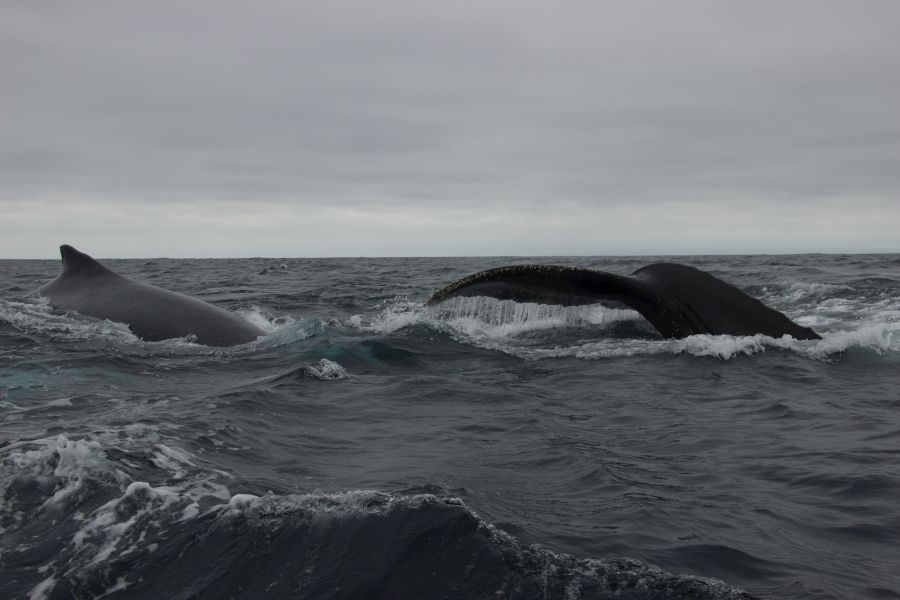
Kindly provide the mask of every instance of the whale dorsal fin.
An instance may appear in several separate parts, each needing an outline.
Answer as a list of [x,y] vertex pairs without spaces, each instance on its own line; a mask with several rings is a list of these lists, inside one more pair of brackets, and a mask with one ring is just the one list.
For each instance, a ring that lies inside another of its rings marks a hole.
[[81,252],[69,245],[61,245],[60,250],[63,266],[63,275],[71,273],[106,272],[111,272],[106,268],[89,255]]

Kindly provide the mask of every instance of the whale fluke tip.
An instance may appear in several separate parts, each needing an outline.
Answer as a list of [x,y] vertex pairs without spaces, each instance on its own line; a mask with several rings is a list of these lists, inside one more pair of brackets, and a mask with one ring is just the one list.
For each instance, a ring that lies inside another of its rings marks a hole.
[[642,315],[665,337],[680,338],[698,334],[746,336],[760,334],[776,337],[790,335],[800,340],[821,339],[811,328],[801,326],[734,286],[706,272],[690,266],[671,263],[656,263],[637,270],[630,277],[577,267],[546,265],[516,265],[491,269],[462,278],[435,292],[425,303],[427,307],[456,296],[488,296],[502,300],[571,306],[597,303],[630,307]]

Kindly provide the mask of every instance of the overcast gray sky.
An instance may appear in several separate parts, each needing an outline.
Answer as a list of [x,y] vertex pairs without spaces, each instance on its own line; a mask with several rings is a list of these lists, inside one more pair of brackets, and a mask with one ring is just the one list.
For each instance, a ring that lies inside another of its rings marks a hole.
[[900,2],[875,0],[611,2],[591,1],[232,1],[4,0],[0,6],[0,257],[55,257],[61,242],[101,257],[735,253],[900,251]]

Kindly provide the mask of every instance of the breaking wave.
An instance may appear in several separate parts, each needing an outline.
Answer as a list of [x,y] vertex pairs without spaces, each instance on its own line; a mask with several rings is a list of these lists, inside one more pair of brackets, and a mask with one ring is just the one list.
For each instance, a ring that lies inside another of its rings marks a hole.
[[[393,493],[370,490],[292,494],[234,494],[196,465],[202,460],[185,450],[158,442],[142,454],[135,442],[147,442],[145,435],[126,436],[124,445],[110,445],[113,438],[37,440],[4,450],[0,464],[2,547],[14,578],[0,585],[3,595],[41,599],[62,596],[99,597],[116,593],[145,597],[220,596],[247,598],[288,595],[296,598],[421,597],[590,598],[750,598],[747,594],[720,581],[702,577],[674,575],[631,559],[580,559],[537,545],[526,545],[481,519],[458,498],[419,493]],[[142,457],[158,483],[136,480],[130,474]],[[23,519],[24,501],[40,506]]]
[[[858,302],[841,299],[820,302],[793,316],[801,324],[820,327],[836,326],[832,329],[820,329],[823,339],[806,341],[786,336],[775,338],[767,336],[694,335],[681,339],[662,339],[642,316],[632,310],[605,307],[601,305],[566,307],[504,301],[482,297],[453,298],[439,306],[425,308],[422,304],[405,299],[394,299],[368,320],[357,314],[348,321],[350,326],[374,332],[391,333],[407,327],[422,325],[446,333],[459,342],[528,359],[564,358],[596,359],[642,355],[683,354],[724,359],[763,352],[768,349],[789,351],[811,359],[823,360],[856,348],[882,354],[900,352],[900,306],[890,298],[860,306]],[[854,314],[853,329],[840,329],[836,325],[847,326],[849,314]],[[541,332],[548,334],[545,341],[540,337]],[[549,340],[553,345],[540,344]]]

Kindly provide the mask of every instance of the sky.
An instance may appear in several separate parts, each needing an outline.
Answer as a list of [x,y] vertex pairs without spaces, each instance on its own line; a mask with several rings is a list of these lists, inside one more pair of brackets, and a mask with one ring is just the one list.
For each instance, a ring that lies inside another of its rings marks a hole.
[[54,258],[63,242],[99,257],[622,255],[830,252],[900,252],[900,3],[892,0],[603,1],[467,0],[454,1],[170,0],[123,2],[116,0],[5,0],[0,7],[0,258]]

